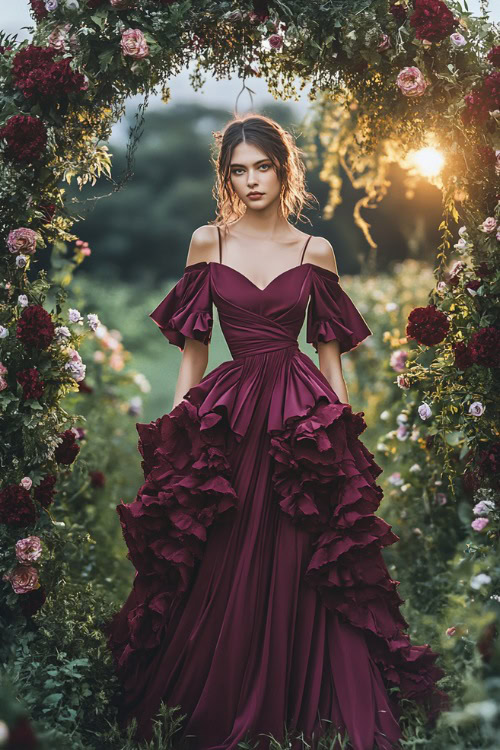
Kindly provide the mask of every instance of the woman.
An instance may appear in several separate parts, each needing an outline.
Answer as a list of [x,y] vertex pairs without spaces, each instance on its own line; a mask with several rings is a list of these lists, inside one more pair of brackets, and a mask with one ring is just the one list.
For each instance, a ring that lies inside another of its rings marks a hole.
[[[129,555],[137,570],[131,594],[109,627],[109,641],[124,690],[119,719],[125,724],[137,717],[137,739],[151,739],[151,722],[161,702],[181,708],[186,720],[178,740],[198,750],[231,750],[249,736],[266,748],[271,734],[281,742],[287,730],[313,741],[331,728],[348,735],[353,750],[390,749],[399,741],[400,695],[422,703],[431,721],[446,703],[446,695],[434,685],[443,674],[429,645],[411,645],[399,607],[402,601],[382,559],[381,549],[399,539],[375,512],[382,496],[375,480],[381,470],[358,437],[365,426],[362,415],[351,412],[340,359],[371,333],[339,282],[333,249],[326,239],[305,234],[288,223],[291,213],[300,219],[303,206],[312,196],[306,192],[301,154],[290,134],[268,117],[249,115],[229,122],[219,140],[216,193],[219,209],[215,223],[194,231],[183,276],[150,315],[168,341],[183,350],[172,412],[148,424],[137,423],[145,480],[134,502],[117,506]],[[213,303],[233,358],[205,375],[212,324]],[[298,347],[297,338],[305,318],[307,302],[307,339],[319,354],[319,368]]]

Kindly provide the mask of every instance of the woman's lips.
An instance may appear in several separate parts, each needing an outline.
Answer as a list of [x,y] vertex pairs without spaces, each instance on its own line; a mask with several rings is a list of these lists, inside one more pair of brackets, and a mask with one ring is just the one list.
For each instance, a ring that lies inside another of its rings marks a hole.
[[264,194],[258,193],[252,193],[247,196],[252,200],[256,200],[260,198]]

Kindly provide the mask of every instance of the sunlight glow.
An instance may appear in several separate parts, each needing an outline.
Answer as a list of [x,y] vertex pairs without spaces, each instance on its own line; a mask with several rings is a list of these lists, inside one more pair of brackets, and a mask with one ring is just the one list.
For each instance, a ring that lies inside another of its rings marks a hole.
[[444,163],[444,158],[441,153],[432,147],[424,147],[417,151],[412,156],[412,160],[416,169],[425,177],[430,177],[437,176],[440,172]]

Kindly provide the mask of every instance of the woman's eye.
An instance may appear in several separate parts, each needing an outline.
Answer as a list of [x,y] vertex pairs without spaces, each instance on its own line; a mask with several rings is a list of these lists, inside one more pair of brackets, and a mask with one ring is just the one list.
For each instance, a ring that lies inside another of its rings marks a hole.
[[[236,175],[242,172],[243,170],[240,168],[234,168],[232,172],[232,173]],[[259,168],[263,168],[262,167],[266,168],[266,172],[270,167],[272,165],[268,164],[264,164],[259,166]]]

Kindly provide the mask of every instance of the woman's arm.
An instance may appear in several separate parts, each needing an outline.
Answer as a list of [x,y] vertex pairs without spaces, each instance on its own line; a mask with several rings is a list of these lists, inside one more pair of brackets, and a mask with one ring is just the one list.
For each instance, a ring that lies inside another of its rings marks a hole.
[[[198,340],[186,338],[177,380],[173,404],[173,408],[182,401],[185,393],[200,382],[205,372],[208,362],[209,346]],[[204,261],[209,262],[215,251],[216,231],[215,226],[204,225],[193,232],[188,251],[186,262],[186,266]]]

